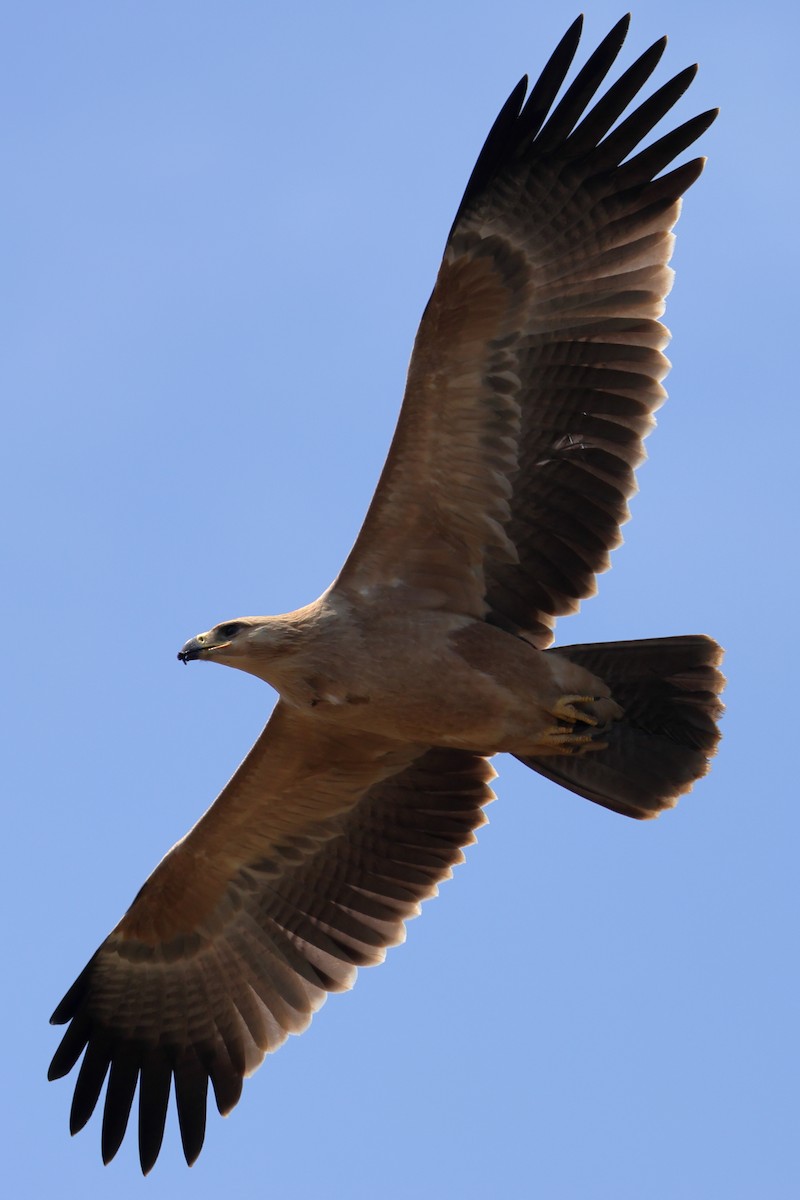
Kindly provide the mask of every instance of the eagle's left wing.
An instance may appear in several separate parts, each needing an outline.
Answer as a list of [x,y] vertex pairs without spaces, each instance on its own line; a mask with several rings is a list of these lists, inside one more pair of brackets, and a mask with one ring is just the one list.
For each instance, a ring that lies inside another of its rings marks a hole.
[[398,427],[366,521],[335,586],[365,596],[400,587],[408,602],[482,617],[543,647],[550,643],[555,619],[594,591],[596,573],[606,569],[635,486],[634,470],[644,456],[643,443],[665,394],[660,382],[669,365],[661,352],[669,337],[659,317],[673,276],[668,266],[681,196],[702,171],[701,158],[659,175],[712,122],[715,112],[703,113],[641,150],[640,144],[688,87],[695,69],[683,70],[612,128],[658,64],[666,39],[654,44],[589,108],[618,53],[627,31],[627,17],[603,41],[553,108],[579,42],[580,20],[570,29],[527,98],[524,79],[501,112],[478,159],[447,244],[438,279],[417,335]]

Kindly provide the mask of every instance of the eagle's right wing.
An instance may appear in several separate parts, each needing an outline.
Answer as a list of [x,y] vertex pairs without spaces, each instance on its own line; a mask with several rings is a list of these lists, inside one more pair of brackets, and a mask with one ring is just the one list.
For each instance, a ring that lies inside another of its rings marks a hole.
[[219,1111],[226,1114],[239,1100],[243,1079],[291,1033],[301,1033],[329,992],[351,987],[358,966],[381,962],[387,947],[404,940],[404,921],[418,913],[420,901],[434,894],[483,820],[482,808],[491,798],[492,766],[477,754],[406,748],[366,735],[319,731],[318,724],[280,703],[258,742],[210,810],[157,867],[116,929],[108,936],[53,1014],[53,1023],[70,1023],[49,1070],[51,1079],[67,1075],[85,1049],[70,1116],[73,1134],[89,1120],[110,1067],[102,1130],[103,1158],[109,1162],[122,1142],[138,1080],[140,1159],[146,1173],[159,1155],[173,1076],[184,1153],[191,1164],[204,1140],[207,1084],[211,1079]]

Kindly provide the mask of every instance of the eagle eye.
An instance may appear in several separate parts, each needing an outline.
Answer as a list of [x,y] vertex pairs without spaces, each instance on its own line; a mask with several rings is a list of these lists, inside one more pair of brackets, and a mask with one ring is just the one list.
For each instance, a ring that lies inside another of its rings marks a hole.
[[231,622],[218,627],[218,632],[221,637],[227,640],[234,638],[244,626],[241,622]]

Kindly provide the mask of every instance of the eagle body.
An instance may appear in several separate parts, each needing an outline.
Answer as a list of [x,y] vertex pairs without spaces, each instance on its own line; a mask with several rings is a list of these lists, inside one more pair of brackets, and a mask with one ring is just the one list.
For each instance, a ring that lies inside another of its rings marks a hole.
[[212,806],[162,860],[52,1014],[65,1029],[49,1077],[62,1078],[80,1062],[69,1121],[73,1133],[85,1126],[105,1089],[101,1139],[104,1162],[117,1154],[137,1093],[139,1156],[145,1174],[157,1160],[173,1091],[185,1160],[191,1165],[203,1145],[209,1083],[220,1113],[232,1111],[246,1077],[292,1033],[301,1033],[329,993],[352,987],[358,967],[378,964],[473,842],[492,794],[493,755],[508,751],[534,771],[609,810],[643,820],[671,807],[707,770],[719,738],[721,650],[709,636],[687,635],[552,648],[556,620],[578,610],[618,544],[654,414],[665,398],[667,331],[660,320],[673,275],[668,266],[682,195],[701,174],[704,159],[674,162],[714,121],[714,110],[689,119],[653,141],[649,135],[689,87],[692,67],[641,97],[666,45],[659,40],[602,89],[626,36],[627,18],[617,24],[566,84],[581,32],[580,19],[571,26],[530,91],[524,78],[503,106],[477,160],[447,240],[441,267],[416,338],[397,429],[364,525],[338,577],[321,599],[289,615],[230,619],[188,640],[178,655],[184,663],[202,659],[245,670],[272,685],[281,697],[260,737]]
[[180,653],[185,661],[205,658],[239,668],[271,684],[285,704],[319,722],[423,746],[437,745],[492,754],[505,751],[524,755],[548,750],[547,732],[553,725],[558,698],[566,694],[586,696],[587,714],[600,723],[618,713],[605,682],[556,653],[544,654],[521,639],[482,621],[442,609],[416,609],[395,588],[389,596],[345,597],[332,591],[298,613],[239,619],[240,632],[226,644],[214,629],[188,641]]

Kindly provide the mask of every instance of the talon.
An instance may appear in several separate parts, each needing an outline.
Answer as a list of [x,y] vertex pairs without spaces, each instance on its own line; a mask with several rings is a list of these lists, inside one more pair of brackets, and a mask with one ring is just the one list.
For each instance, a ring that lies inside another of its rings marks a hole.
[[545,731],[544,736],[548,745],[553,745],[570,747],[576,747],[591,743],[593,738],[588,734],[578,734],[565,730],[560,726],[550,728]]
[[580,746],[576,752],[579,756],[588,753],[606,750],[609,744],[608,742],[593,740],[595,739],[589,739],[587,744]]
[[598,740],[590,734],[577,734],[564,729],[563,726],[555,726],[543,731],[541,746],[536,753],[547,755],[570,755],[581,756],[585,754],[604,750],[608,748],[608,742]]
[[579,721],[592,726],[597,726],[598,720],[575,705],[582,704],[591,704],[596,702],[596,697],[574,695],[565,695],[560,697],[551,711],[551,715],[557,719],[572,724]]

